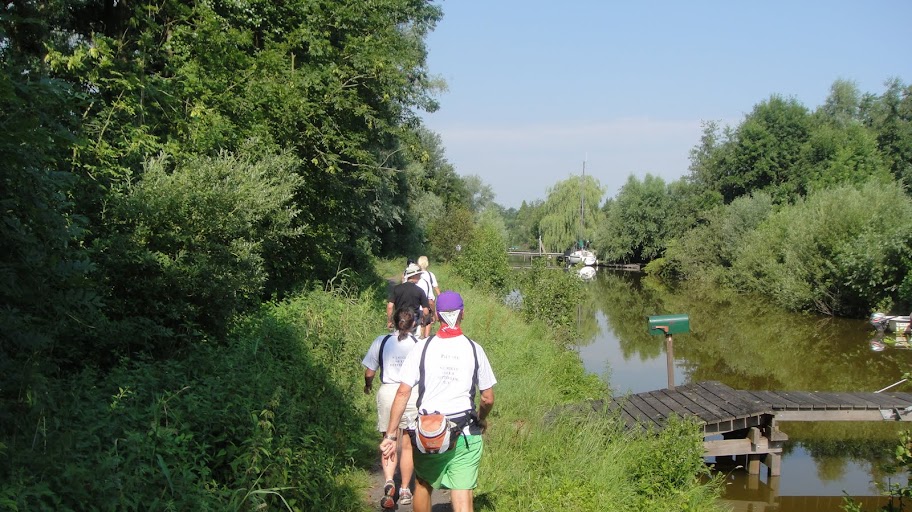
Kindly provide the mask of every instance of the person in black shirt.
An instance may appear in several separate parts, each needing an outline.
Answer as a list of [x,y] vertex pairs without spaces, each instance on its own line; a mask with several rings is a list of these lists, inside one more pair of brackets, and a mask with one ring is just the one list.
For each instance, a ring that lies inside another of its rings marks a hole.
[[427,294],[417,283],[421,278],[421,268],[416,264],[410,264],[407,268],[405,273],[407,281],[392,288],[388,296],[387,311],[387,327],[392,329],[393,325],[392,318],[393,312],[402,308],[407,308],[413,311],[418,315],[419,321],[416,325],[422,325],[420,320],[429,314],[429,304]]

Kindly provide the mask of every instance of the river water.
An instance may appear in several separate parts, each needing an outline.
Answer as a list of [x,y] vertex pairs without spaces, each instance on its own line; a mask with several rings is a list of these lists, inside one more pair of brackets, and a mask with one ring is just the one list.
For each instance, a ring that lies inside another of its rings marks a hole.
[[[673,289],[635,273],[600,270],[592,281],[587,282],[576,313],[581,339],[576,348],[586,369],[606,379],[615,395],[667,388],[668,376],[664,337],[652,335],[647,330],[647,317],[652,315],[689,314],[691,332],[674,336],[674,384],[717,380],[735,389],[819,391],[876,391],[900,380],[912,361],[912,350],[889,347],[879,353],[872,350],[869,342],[876,332],[866,321],[790,313],[741,295],[683,285]],[[781,477],[766,477],[766,466],[761,466],[761,477],[750,477],[741,469],[725,468],[726,492],[724,497],[735,510],[818,511],[841,510],[842,496],[871,497],[880,495],[876,483],[906,483],[906,476],[893,474],[884,466],[890,462],[902,424],[895,422],[872,423],[830,422],[822,423],[781,423],[781,429],[790,437],[783,454]],[[864,499],[865,510],[876,510],[879,500]],[[901,385],[895,391],[912,391],[912,386]]]

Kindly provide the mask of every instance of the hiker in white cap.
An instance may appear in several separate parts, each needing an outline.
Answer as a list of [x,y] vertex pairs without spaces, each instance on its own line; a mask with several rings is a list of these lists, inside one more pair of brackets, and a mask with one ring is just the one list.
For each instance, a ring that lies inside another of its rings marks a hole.
[[409,308],[416,312],[416,325],[422,325],[423,318],[429,314],[429,305],[426,291],[418,285],[420,278],[421,270],[419,266],[413,263],[408,265],[405,272],[406,282],[394,286],[390,291],[386,310],[387,314],[387,328],[393,329],[393,311],[403,308]]
[[[419,425],[424,412],[442,412],[446,417],[448,444],[437,453],[422,453],[422,443],[415,438],[421,436],[412,432],[413,452],[416,480],[413,502],[414,512],[431,512],[431,496],[434,489],[449,489],[453,512],[470,512],[474,510],[473,499],[483,447],[482,435],[487,426],[487,418],[494,405],[493,385],[497,382],[483,347],[463,335],[460,325],[464,316],[464,305],[460,294],[447,290],[437,297],[437,317],[442,325],[436,334],[421,342],[409,353],[400,370],[400,384],[393,402],[387,432],[392,431],[400,422],[413,388],[417,387],[419,391],[416,405],[419,412]],[[384,457],[394,457],[397,441],[387,436],[379,445]],[[475,400],[476,390],[480,390],[480,401],[476,411]]]
[[421,337],[426,338],[430,336],[431,326],[435,317],[435,297],[440,295],[439,285],[435,274],[428,269],[429,263],[428,257],[423,255],[418,258],[417,264],[422,270],[420,277],[419,285],[427,292],[428,297],[430,314],[424,323]]

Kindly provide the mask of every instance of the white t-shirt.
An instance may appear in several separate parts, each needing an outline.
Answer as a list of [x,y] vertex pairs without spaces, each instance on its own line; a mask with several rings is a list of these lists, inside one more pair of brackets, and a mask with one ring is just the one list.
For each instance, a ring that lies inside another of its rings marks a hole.
[[437,411],[448,415],[452,415],[474,408],[470,395],[473,382],[476,354],[478,365],[478,384],[476,394],[483,390],[492,388],[497,382],[489,361],[483,348],[476,343],[474,355],[470,343],[474,343],[462,334],[454,337],[446,338],[435,336],[417,344],[409,354],[402,366],[399,375],[401,382],[417,388],[420,376],[420,362],[424,346],[428,345],[425,357],[425,382],[426,388],[419,409],[431,412]]
[[421,278],[417,281],[415,283],[421,290],[425,292],[425,294],[429,300],[434,300],[435,296],[433,290],[428,282],[424,278],[423,274],[421,274]]
[[381,383],[389,384],[401,382],[400,376],[401,368],[407,356],[417,345],[417,338],[410,334],[402,340],[398,340],[398,333],[380,335],[373,341],[367,353],[362,361],[362,365],[371,370],[377,371],[380,365],[380,346],[385,338],[389,336],[383,348],[383,367],[380,372]]
[[428,293],[428,300],[435,300],[435,296],[434,289],[439,286],[435,275],[431,271],[425,270],[421,272],[421,281],[427,284],[421,288],[427,289]]

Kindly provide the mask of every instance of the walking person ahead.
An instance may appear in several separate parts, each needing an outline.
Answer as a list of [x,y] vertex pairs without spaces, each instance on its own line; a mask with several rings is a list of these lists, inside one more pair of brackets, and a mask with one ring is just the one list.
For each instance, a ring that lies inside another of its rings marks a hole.
[[428,270],[429,262],[428,257],[423,255],[418,258],[417,264],[421,270],[421,280],[419,285],[423,284],[428,297],[430,314],[428,319],[423,324],[423,332],[421,337],[426,338],[430,336],[431,326],[435,317],[435,297],[440,295],[440,291],[437,279],[434,273]]
[[[464,315],[464,303],[458,292],[446,291],[437,298],[437,315],[442,324],[436,335],[420,343],[410,352],[400,371],[400,384],[393,402],[388,428],[394,428],[399,422],[413,389],[419,387],[418,411],[439,411],[456,423],[465,425],[460,432],[451,434],[457,438],[452,448],[442,453],[423,453],[413,450],[416,478],[416,485],[413,502],[415,512],[431,512],[431,496],[434,489],[450,489],[453,512],[473,512],[473,498],[483,446],[482,434],[486,428],[486,419],[494,404],[493,388],[496,379],[486,354],[481,346],[462,334],[461,325]],[[384,439],[380,446],[384,457],[393,457],[395,453],[395,440]],[[480,390],[480,405],[475,412],[474,396],[476,388]]]
[[[379,370],[381,382],[376,398],[378,417],[377,427],[384,439],[391,439],[401,451],[401,455],[398,459],[401,479],[401,486],[399,492],[399,503],[403,505],[411,503],[412,495],[409,486],[414,470],[411,443],[404,436],[404,431],[412,427],[417,415],[416,403],[417,389],[412,393],[407,402],[404,413],[393,429],[388,429],[390,410],[400,382],[400,369],[407,356],[415,347],[418,341],[410,331],[415,327],[415,313],[409,309],[398,309],[393,318],[398,332],[378,336],[371,345],[362,362],[365,368],[364,377],[364,394],[371,394],[374,377]],[[397,450],[394,450],[391,457],[381,457],[381,465],[385,480],[384,493],[380,504],[383,509],[392,509],[395,505],[395,484],[394,479],[397,462]],[[404,438],[408,442],[399,442]]]
[[392,288],[388,296],[387,311],[387,328],[393,328],[393,312],[400,309],[407,308],[416,312],[416,319],[417,325],[422,325],[421,323],[424,316],[428,315],[429,309],[429,305],[427,297],[427,292],[419,285],[421,270],[417,264],[410,264],[405,271],[406,282],[397,285]]

